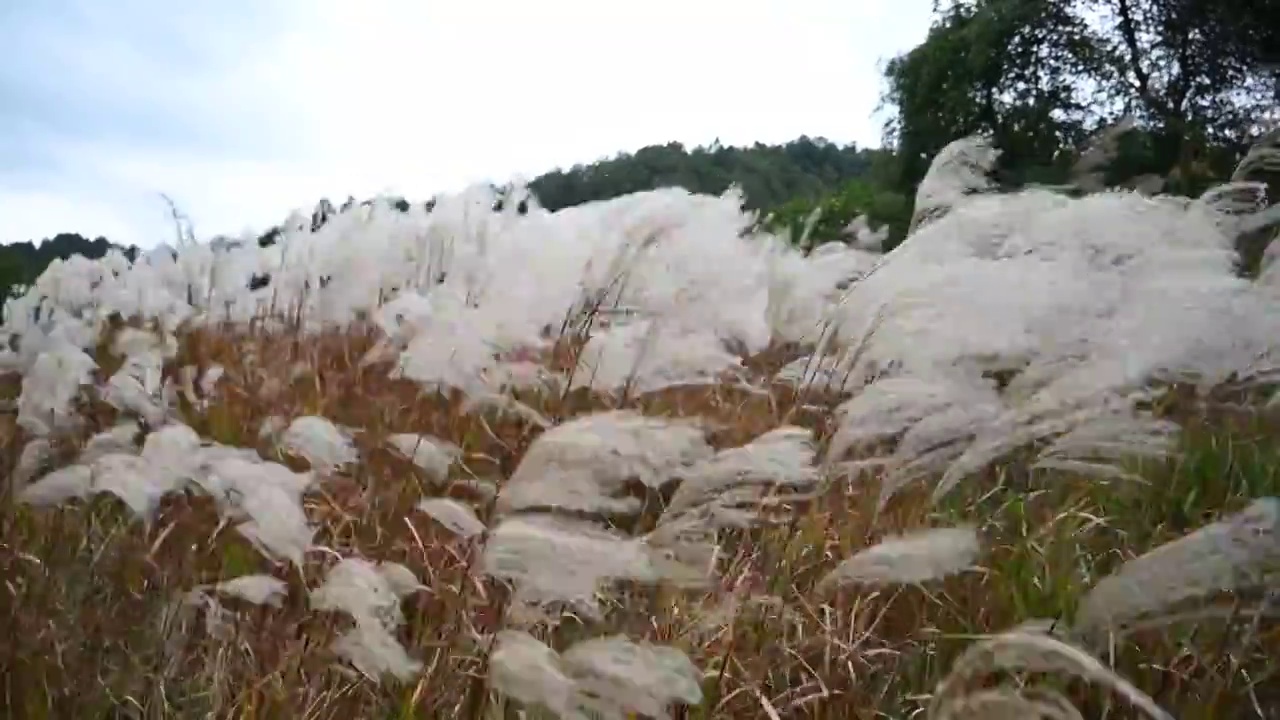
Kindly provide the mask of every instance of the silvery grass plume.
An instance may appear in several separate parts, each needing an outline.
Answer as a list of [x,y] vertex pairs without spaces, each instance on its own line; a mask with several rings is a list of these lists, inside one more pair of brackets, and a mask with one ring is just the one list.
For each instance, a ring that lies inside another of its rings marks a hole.
[[53,459],[53,448],[49,440],[43,437],[33,437],[24,444],[18,459],[14,465],[10,474],[9,485],[12,492],[19,493],[23,492],[30,480],[43,471],[47,471]]
[[52,505],[101,493],[117,496],[140,519],[149,523],[164,496],[193,489],[215,499],[220,515],[270,559],[302,564],[303,555],[310,547],[315,532],[301,505],[301,498],[314,481],[311,473],[295,473],[282,464],[262,460],[254,450],[207,444],[188,426],[174,423],[148,434],[139,453],[135,454],[129,448],[81,459],[78,463],[53,471],[20,491],[18,500],[33,505]]
[[424,588],[413,573],[402,565],[386,562],[375,563],[357,557],[346,557],[329,571],[324,583],[310,594],[312,609],[345,612],[355,620],[355,625],[335,641],[333,650],[373,681],[385,673],[405,681],[421,670],[421,663],[411,658],[392,632],[405,622],[400,605],[402,598]]
[[[201,375],[198,368],[190,365],[184,366],[179,370],[176,391],[196,412],[206,412],[219,382],[225,376],[225,368],[217,364],[209,366]],[[171,394],[175,392],[174,387],[165,387]],[[171,406],[174,398],[166,398]]]
[[1066,674],[1106,687],[1152,720],[1175,720],[1147,695],[1083,650],[1030,627],[1007,632],[973,644],[954,662],[949,673],[934,692],[926,716],[932,720],[977,720],[1042,718],[1046,720],[1074,719],[1083,717],[1060,692],[1054,689],[1003,685],[996,689],[969,690],[967,686],[989,674],[1008,672],[1031,674]]
[[486,529],[484,524],[477,516],[473,509],[459,501],[451,498],[426,498],[419,502],[417,509],[427,515],[453,533],[464,539],[470,539],[484,533]]
[[[1118,570],[1097,582],[1082,600],[1067,629],[1072,639],[1091,644],[1105,644],[1106,637],[1189,617],[1183,613],[1169,613],[1187,602],[1221,592],[1244,593],[1261,590],[1274,592],[1280,570],[1280,500],[1271,497],[1258,499],[1245,510],[1210,524],[1123,564]],[[935,693],[928,712],[931,719],[1002,718],[1082,718],[1077,709],[1055,689],[1002,686],[995,689],[970,690],[966,687],[984,675],[1004,671],[1068,674],[1108,687],[1150,718],[1173,719],[1151,699],[1080,647],[1044,633],[1045,623],[1034,622],[974,644],[958,659]]]
[[498,497],[496,509],[502,513],[544,508],[590,513],[625,513],[639,511],[641,500],[628,496],[620,497],[629,481],[637,481],[646,487],[656,489],[671,481],[679,469],[711,456],[712,451],[705,438],[703,428],[693,422],[650,418],[631,411],[614,411],[585,415],[553,428],[540,435],[529,447],[516,470],[504,485]]
[[[959,457],[981,428],[995,421],[1004,409],[993,382],[975,376],[954,373],[930,378],[904,376],[884,378],[866,386],[858,395],[836,407],[837,429],[829,444],[826,457],[829,463],[840,463],[852,455],[861,461],[845,468],[855,469],[862,465],[886,465],[891,473],[884,491],[886,499],[915,475],[912,470],[923,465],[926,471]],[[866,456],[880,446],[895,439],[898,443],[894,455],[889,457]],[[894,474],[909,474],[900,479]]]
[[165,423],[171,401],[163,395],[162,371],[164,358],[159,348],[146,348],[126,356],[120,368],[107,381],[99,393],[104,401],[116,408],[140,418],[153,428]]
[[622,580],[649,584],[666,583],[681,587],[702,587],[708,583],[708,570],[685,562],[662,543],[651,543],[645,537],[629,538],[590,521],[545,514],[523,514],[502,519],[489,533],[483,552],[482,569],[485,574],[511,583],[513,590],[512,606],[519,612],[548,607],[565,608],[587,618],[600,619],[599,595],[606,583]]
[[[1038,409],[1014,408],[976,434],[972,442],[946,469],[934,487],[934,497],[937,501],[956,488],[960,482],[1020,448],[1043,442],[1047,445],[1040,453],[1035,464],[1045,469],[1070,466],[1074,471],[1088,470],[1092,476],[1107,478],[1128,477],[1120,467],[1124,460],[1145,457],[1163,457],[1173,451],[1178,427],[1170,421],[1161,420],[1134,409],[1143,395],[1124,397],[1104,394],[1078,403]],[[1114,432],[1112,445],[1105,442],[1105,433],[1108,429]]]
[[722,338],[709,330],[683,328],[662,320],[642,320],[625,325],[612,327],[593,335],[584,347],[574,372],[571,387],[588,387],[604,391],[623,389],[643,393],[679,386],[711,383],[723,373],[741,370],[741,358],[727,349]]
[[1124,136],[1136,128],[1136,119],[1131,116],[1126,116],[1115,124],[1102,128],[1087,140],[1071,170],[1071,180],[1076,189],[1085,193],[1100,192],[1105,188],[1105,173],[1107,168],[1119,154],[1119,143]]
[[[1274,302],[1236,276],[1230,217],[1248,217],[1254,205],[1235,203],[1232,188],[1184,204],[1119,192],[1075,198],[1034,190],[1011,194],[971,193],[976,164],[941,155],[934,166],[939,184],[953,171],[956,202],[943,214],[920,226],[877,268],[853,285],[831,315],[832,345],[848,350],[830,368],[817,361],[829,376],[851,379],[856,393],[844,407],[830,462],[868,442],[898,444],[889,456],[882,443],[862,462],[889,466],[884,499],[912,480],[943,473],[938,495],[950,491],[958,481],[1020,447],[1078,430],[1100,435],[1098,428],[1130,422],[1131,457],[1152,457],[1173,447],[1170,427],[1137,410],[1157,397],[1160,383],[1192,382],[1205,391],[1229,379],[1244,385],[1275,380],[1277,364],[1273,341],[1279,332]],[[1100,476],[1125,477],[1118,446],[1093,446],[1088,455],[1068,455],[1066,448],[1080,449],[1079,435],[1042,459],[1041,469],[1074,467]],[[879,416],[878,396],[897,409],[897,415]],[[899,392],[915,385],[919,397]]]
[[843,561],[818,583],[816,590],[822,594],[843,585],[854,584],[877,586],[926,583],[973,569],[982,551],[981,543],[975,527],[958,527],[929,529],[896,537],[886,538],[876,545],[865,549]]
[[993,147],[989,138],[977,135],[956,140],[948,144],[935,156],[917,190],[914,213],[908,231],[908,236],[949,212],[952,206],[968,195],[992,191],[995,187],[990,177],[1001,153]]
[[[502,517],[486,538],[483,566],[485,573],[511,582],[515,591],[514,605],[522,609],[562,605],[588,617],[599,617],[598,595],[604,583],[616,580],[700,586],[706,583],[716,545],[715,530],[724,527],[746,527],[757,521],[762,506],[806,499],[819,484],[810,432],[799,428],[779,428],[745,446],[712,453],[698,424],[645,417],[631,412],[615,411],[581,417],[545,432],[530,447],[516,471],[498,496],[497,507]],[[589,520],[528,512],[548,509],[593,515],[634,512],[640,508],[636,497],[620,496],[629,480],[656,489],[674,480],[681,483],[654,531],[645,537],[628,538]],[[482,526],[470,509],[449,501],[431,500],[419,506],[443,524],[466,538],[480,534]]]
[[[1266,209],[1242,220],[1236,244],[1244,258],[1256,258],[1260,256],[1259,283],[1273,287],[1277,285],[1276,257],[1280,247],[1275,241],[1280,235],[1276,230],[1280,223],[1280,206],[1272,201]],[[1280,129],[1273,129],[1257,141],[1238,165],[1231,178],[1234,184],[1260,185],[1264,189],[1265,195],[1273,200],[1280,191]]]
[[966,478],[1019,449],[1037,443],[1042,446],[1032,466],[1045,470],[1058,469],[1105,478],[1129,478],[1122,465],[1133,458],[1166,458],[1176,448],[1178,426],[1134,410],[1145,395],[1119,397],[1105,393],[1072,400],[1034,394],[1024,400],[1017,397],[1017,385],[1000,393],[993,381],[978,375],[952,371],[929,378],[902,376],[879,379],[837,408],[837,430],[828,448],[827,461],[834,471],[855,473],[867,467],[881,470],[880,509],[910,483],[935,477],[934,498],[941,499]]
[[220,594],[240,599],[255,605],[264,605],[279,608],[287,592],[287,586],[282,580],[268,575],[255,574],[241,576],[217,583],[212,586],[214,591]]
[[[547,429],[556,424],[536,409],[514,397],[509,391],[518,388],[510,387],[503,387],[497,391],[483,391],[473,392],[468,395],[462,407],[463,412],[480,414],[492,412],[493,416],[501,418],[514,418],[532,427]],[[563,386],[557,376],[548,376],[557,378],[538,389],[551,393]],[[512,363],[505,368],[510,370],[518,366]],[[529,386],[522,389],[534,389]],[[540,380],[533,382],[540,384]]]
[[566,720],[625,720],[638,716],[670,719],[669,706],[675,702],[694,705],[702,701],[700,674],[690,660],[678,649],[635,642],[621,635],[596,638],[579,642],[560,654],[527,633],[512,630],[498,632],[489,661],[489,682],[493,689],[528,706],[539,706]]
[[18,496],[20,501],[34,505],[50,505],[99,493],[110,493],[123,501],[137,517],[148,521],[164,495],[183,489],[192,477],[189,471],[193,453],[200,449],[200,440],[189,427],[175,424],[167,426],[147,436],[140,454],[132,441],[110,436],[84,449],[75,464],[56,470],[23,489]]
[[849,247],[869,253],[882,253],[884,242],[889,238],[889,227],[885,225],[878,229],[872,229],[869,217],[864,214],[856,216],[842,231],[841,235],[847,239]]
[[88,439],[77,457],[77,461],[81,463],[90,464],[95,460],[107,454],[116,453],[127,453],[138,452],[137,439],[142,431],[141,427],[136,421],[125,419],[108,429],[95,434]]
[[1237,181],[1255,181],[1266,178],[1270,175],[1280,174],[1280,128],[1275,128],[1265,134],[1255,142],[1246,155],[1237,166],[1230,180]]
[[819,339],[823,322],[831,307],[838,303],[842,291],[851,283],[867,274],[881,260],[879,255],[861,251],[839,242],[828,243],[818,247],[806,256],[795,254],[779,242],[768,255],[768,291],[765,317],[772,337],[776,342],[813,344]]
[[425,473],[429,482],[441,482],[447,477],[449,470],[461,455],[461,449],[451,443],[431,436],[409,433],[392,434],[387,439],[388,444]]
[[191,639],[192,626],[203,615],[204,630],[209,637],[228,645],[236,637],[236,612],[221,603],[220,597],[272,608],[279,608],[287,592],[287,586],[283,581],[268,575],[245,575],[210,585],[197,585],[173,598],[163,607],[157,619],[158,629],[164,641],[164,656],[168,673],[190,672],[190,667],[182,661]]
[[358,461],[358,453],[348,433],[339,428],[328,419],[318,416],[301,416],[293,420],[280,438],[280,446],[282,450],[307,460],[316,472],[327,472]]
[[282,464],[262,461],[254,454],[210,453],[211,457],[203,461],[194,481],[218,501],[220,512],[224,518],[237,523],[235,529],[267,557],[276,561],[288,561],[300,567],[305,553],[312,548],[315,529],[302,508],[301,498],[315,480],[310,473],[295,473]]
[[23,373],[22,388],[17,405],[19,426],[32,435],[42,436],[78,426],[81,420],[73,405],[83,388],[92,384],[91,374],[97,367],[96,361],[76,345],[60,340],[38,354],[29,370]]
[[1280,499],[1269,497],[1256,500],[1245,510],[1219,520],[1126,562],[1115,572],[1099,581],[1082,599],[1072,622],[1073,631],[1086,638],[1096,637],[1100,633],[1124,633],[1135,623],[1159,622],[1161,613],[1177,608],[1187,601],[1222,592],[1274,591],[1280,583]]
[[787,509],[788,505],[812,499],[821,488],[822,475],[814,464],[816,452],[811,431],[796,426],[783,426],[770,431],[740,447],[728,448],[677,472],[680,482],[660,518],[652,536],[678,546],[680,537],[703,543],[710,542],[716,530],[749,528]]

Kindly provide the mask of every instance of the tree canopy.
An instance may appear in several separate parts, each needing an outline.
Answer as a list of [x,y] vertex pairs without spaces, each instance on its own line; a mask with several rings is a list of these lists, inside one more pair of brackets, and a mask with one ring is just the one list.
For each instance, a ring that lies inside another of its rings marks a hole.
[[1274,32],[1258,29],[1280,25],[1280,8],[1263,3],[1216,3],[1209,0],[940,0],[926,41],[887,64],[884,102],[896,110],[885,130],[901,161],[896,187],[905,191],[920,181],[932,156],[950,141],[974,133],[988,133],[1003,152],[1004,171],[1011,182],[1058,181],[1067,168],[1070,148],[1098,129],[1129,115],[1141,129],[1128,141],[1113,170],[1116,177],[1153,173],[1169,178],[1166,191],[1192,194],[1225,177],[1248,146],[1274,121],[1280,75]]

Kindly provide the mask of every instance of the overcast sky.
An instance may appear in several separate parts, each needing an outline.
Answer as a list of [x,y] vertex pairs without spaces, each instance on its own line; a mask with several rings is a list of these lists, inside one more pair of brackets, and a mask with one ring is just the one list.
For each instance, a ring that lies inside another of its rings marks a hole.
[[0,243],[74,232],[145,246],[172,239],[161,191],[174,198],[204,236],[264,228],[326,195],[336,201],[390,190],[416,199],[484,180],[505,180],[670,140],[691,144],[781,142],[805,134],[869,145],[879,144],[880,65],[886,59],[921,42],[927,30],[931,0],[647,0],[643,2],[427,0],[16,0],[0,3]]

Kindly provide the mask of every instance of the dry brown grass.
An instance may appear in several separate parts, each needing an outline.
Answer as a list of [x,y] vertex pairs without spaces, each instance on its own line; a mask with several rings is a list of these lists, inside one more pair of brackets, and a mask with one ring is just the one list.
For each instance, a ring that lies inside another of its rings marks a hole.
[[[424,496],[453,495],[484,502],[461,484],[434,488],[410,464],[381,447],[388,433],[427,433],[458,444],[464,454],[451,479],[501,479],[512,472],[539,429],[516,418],[464,411],[462,398],[423,393],[411,382],[389,380],[385,366],[358,366],[373,337],[354,333],[309,339],[227,331],[186,333],[173,367],[223,365],[228,372],[206,412],[183,406],[184,419],[207,439],[271,451],[257,436],[266,417],[315,414],[358,429],[363,463],[307,496],[307,515],[322,528],[316,542],[345,553],[396,561],[412,569],[430,589],[406,600],[401,640],[425,665],[417,682],[375,684],[342,667],[327,646],[350,620],[308,610],[305,593],[336,560],[326,553],[311,553],[302,572],[274,568],[238,535],[221,525],[210,500],[188,496],[169,497],[151,525],[133,521],[120,503],[107,497],[48,511],[16,506],[7,492],[0,520],[0,632],[0,716],[18,718],[515,718],[485,686],[486,644],[477,636],[498,626],[504,605],[502,588],[477,576],[475,544],[458,539],[412,508]],[[554,645],[607,630],[677,645],[706,671],[703,706],[676,710],[682,718],[907,718],[919,713],[950,664],[976,634],[999,632],[1032,618],[1064,617],[1090,582],[1125,559],[1277,490],[1277,454],[1268,417],[1211,417],[1188,412],[1187,452],[1180,461],[1143,469],[1150,486],[1108,487],[1064,476],[1039,485],[1015,464],[996,469],[942,509],[930,506],[927,493],[906,493],[877,518],[874,479],[841,486],[782,526],[756,530],[734,539],[716,588],[693,594],[666,588],[620,588],[603,627],[567,622],[547,635]],[[1280,657],[1280,632],[1265,622],[1253,633],[1219,620],[1137,634],[1105,661],[1180,718],[1257,718],[1257,707],[1280,718],[1280,680],[1269,658]],[[983,570],[925,588],[816,594],[813,587],[837,562],[887,534],[961,520],[978,523],[992,547]],[[811,428],[825,441],[832,398],[804,396],[781,386],[762,396],[726,385],[669,390],[632,398],[625,404],[648,415],[707,418],[716,447],[736,446],[786,422]],[[289,583],[289,595],[280,609],[227,602],[237,615],[235,637],[219,640],[192,623],[165,622],[172,598],[196,585],[254,572],[272,573]],[[545,416],[561,420],[617,405],[605,396],[579,391],[562,397],[521,397]],[[1088,718],[1132,717],[1123,703],[1083,684],[1067,688]],[[25,440],[10,416],[0,414],[0,472],[7,476]],[[755,372],[771,372],[792,356],[784,348],[748,361]],[[91,403],[88,433],[111,426],[115,414],[108,406]],[[561,368],[573,362],[572,342],[543,360]],[[64,440],[61,451],[69,461],[81,437]],[[3,397],[16,397],[16,378],[7,379]],[[105,373],[113,365],[100,349]]]

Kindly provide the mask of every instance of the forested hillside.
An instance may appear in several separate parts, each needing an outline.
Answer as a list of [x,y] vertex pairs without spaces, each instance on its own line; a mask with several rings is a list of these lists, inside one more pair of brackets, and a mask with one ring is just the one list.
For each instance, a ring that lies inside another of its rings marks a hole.
[[600,200],[662,186],[680,186],[694,192],[720,194],[732,184],[742,186],[751,209],[770,209],[797,198],[816,200],[850,181],[868,176],[879,152],[850,145],[842,146],[820,138],[802,137],[783,145],[756,144],[750,147],[724,147],[718,144],[688,149],[679,143],[645,147],[633,153],[622,153],[612,158],[567,169],[557,169],[533,179],[531,186],[545,208],[555,210],[593,200]]

